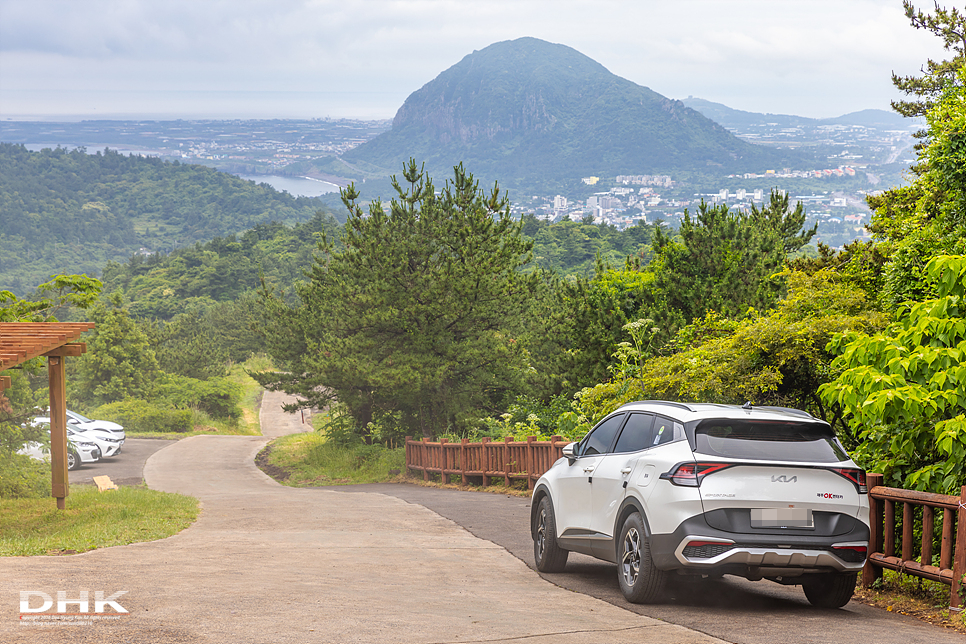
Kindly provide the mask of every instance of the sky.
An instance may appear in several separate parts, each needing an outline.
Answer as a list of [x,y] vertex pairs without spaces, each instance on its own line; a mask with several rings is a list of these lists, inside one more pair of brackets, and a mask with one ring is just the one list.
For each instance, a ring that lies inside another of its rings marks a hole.
[[[605,65],[610,71],[671,98],[698,97],[748,111],[828,118],[867,108],[889,109],[889,100],[901,97],[891,84],[891,73],[916,74],[927,58],[946,58],[938,38],[910,27],[897,0],[269,0],[0,0],[0,118],[11,120],[72,120],[94,118],[345,118],[390,119],[408,95],[466,56],[495,42],[530,36],[569,46]],[[933,4],[917,0],[917,6],[928,10]]]

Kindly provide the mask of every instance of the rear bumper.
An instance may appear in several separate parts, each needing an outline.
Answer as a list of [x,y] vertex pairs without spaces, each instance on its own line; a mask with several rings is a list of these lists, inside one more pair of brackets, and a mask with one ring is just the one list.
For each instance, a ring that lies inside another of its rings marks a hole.
[[[655,566],[665,570],[679,570],[709,573],[747,574],[750,570],[756,576],[790,576],[796,572],[834,571],[841,572],[853,572],[861,570],[864,564],[870,535],[869,528],[865,523],[853,519],[838,534],[818,536],[807,531],[789,530],[781,534],[729,532],[710,527],[702,514],[684,521],[672,534],[651,534],[651,551]],[[696,548],[691,542],[707,542]]]

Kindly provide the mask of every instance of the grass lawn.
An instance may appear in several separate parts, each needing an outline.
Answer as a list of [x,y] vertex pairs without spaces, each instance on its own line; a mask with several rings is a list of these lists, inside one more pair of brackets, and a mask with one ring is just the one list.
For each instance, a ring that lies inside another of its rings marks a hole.
[[141,487],[122,487],[115,491],[99,492],[95,486],[73,485],[67,498],[67,510],[58,511],[53,498],[0,499],[0,556],[19,556],[72,554],[105,547],[166,538],[186,528],[198,517],[198,500],[187,496],[156,491]]

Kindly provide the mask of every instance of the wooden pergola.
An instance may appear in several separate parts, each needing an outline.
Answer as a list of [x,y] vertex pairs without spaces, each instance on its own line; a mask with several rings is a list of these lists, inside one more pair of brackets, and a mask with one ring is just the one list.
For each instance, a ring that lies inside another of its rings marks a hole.
[[[80,357],[86,350],[86,344],[77,341],[83,332],[93,329],[94,323],[0,323],[0,373],[20,365],[33,358],[46,357],[48,362],[49,386],[49,410],[51,437],[51,466],[52,496],[56,498],[58,509],[65,509],[69,491],[67,461],[65,357]],[[0,394],[11,386],[11,377],[0,375]]]

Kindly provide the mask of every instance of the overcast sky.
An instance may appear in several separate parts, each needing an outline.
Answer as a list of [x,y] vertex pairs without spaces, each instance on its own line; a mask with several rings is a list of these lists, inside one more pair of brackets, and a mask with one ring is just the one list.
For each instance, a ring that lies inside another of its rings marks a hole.
[[[890,81],[891,72],[916,73],[927,58],[946,58],[937,38],[909,26],[899,0],[665,0],[583,1],[551,0],[0,0],[0,119],[107,118],[235,118],[392,117],[407,96],[466,55],[498,41],[530,36],[573,47],[617,74],[672,98],[700,97],[749,111],[828,117],[868,108],[889,109],[889,100],[898,96]],[[932,2],[917,1],[918,7],[931,8]]]

